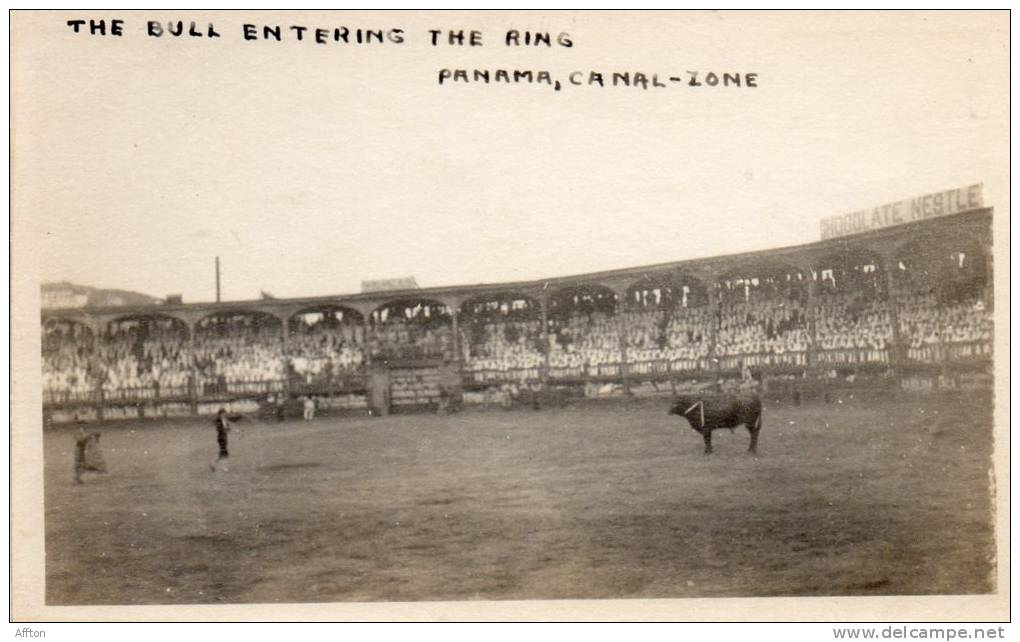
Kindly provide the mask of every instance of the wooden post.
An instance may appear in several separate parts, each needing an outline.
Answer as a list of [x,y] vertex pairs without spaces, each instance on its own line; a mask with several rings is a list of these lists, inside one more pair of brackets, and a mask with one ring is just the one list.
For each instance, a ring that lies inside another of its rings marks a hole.
[[992,250],[991,238],[989,236],[987,251],[985,254],[985,285],[983,292],[982,301],[986,310],[990,312],[994,310],[994,281],[993,277],[994,267],[994,260]]
[[96,409],[96,416],[98,421],[102,421],[104,419],[105,395],[103,387],[103,380],[97,380],[96,391],[95,389]]
[[371,325],[370,321],[371,317],[371,313],[363,317],[363,339],[362,343],[363,365],[367,371],[367,366],[371,364],[371,351],[370,347]]
[[102,323],[101,327],[97,327],[93,346],[95,351],[92,357],[92,371],[98,373],[95,392],[96,406],[96,414],[97,420],[102,421],[105,416],[105,397],[104,384],[107,377],[106,369],[99,355],[99,351],[102,343],[109,329],[110,324],[109,320]]
[[290,317],[281,320],[281,350],[284,379],[284,393],[289,401],[291,395],[291,374],[289,350]]
[[717,339],[719,327],[721,323],[721,319],[719,314],[720,308],[716,283],[712,282],[708,288],[708,305],[710,318],[709,329],[709,351],[708,356],[710,371],[716,380],[712,383],[718,383],[718,375],[721,365],[717,355]]
[[951,368],[949,354],[949,348],[951,344],[942,337],[940,337],[939,345],[940,351],[940,372],[939,389],[942,389],[943,383],[947,380],[951,379]]
[[818,360],[818,350],[819,350],[817,333],[816,306],[816,292],[817,284],[814,278],[810,278],[808,284],[808,288],[806,312],[809,317],[809,324],[810,344],[808,348],[807,363],[808,368],[813,368],[817,366]]
[[889,365],[896,372],[897,384],[899,383],[900,368],[906,348],[901,343],[900,327],[893,272],[895,261],[893,257],[883,257],[883,268],[886,274],[885,286],[886,290],[886,300],[888,305],[890,322],[892,333],[891,347],[888,351],[889,357]]
[[550,363],[550,350],[547,311],[547,297],[539,298],[541,318],[541,333],[543,345],[543,362],[541,378],[541,382],[543,390],[548,386]]
[[625,397],[630,397],[631,395],[628,359],[627,354],[627,329],[624,324],[620,323],[620,315],[625,314],[626,310],[625,304],[626,300],[626,296],[619,296],[617,317],[615,320],[619,332],[620,354],[620,372],[622,379],[623,390]]
[[462,356],[460,348],[460,342],[458,316],[458,312],[456,308],[452,308],[452,321],[453,343],[454,361],[458,364],[460,364],[462,360]]
[[189,407],[192,415],[197,417],[198,413],[199,385],[195,351],[195,333],[198,327],[194,324],[189,324],[189,335],[188,344],[190,356],[190,370],[188,386]]
[[897,302],[898,298],[895,292],[894,270],[897,266],[894,256],[883,256],[883,267],[886,274],[885,284],[887,305],[889,310],[889,316],[892,333],[891,343],[887,350],[889,361],[889,366],[893,373],[897,394],[902,388],[906,351],[906,347],[902,343]]

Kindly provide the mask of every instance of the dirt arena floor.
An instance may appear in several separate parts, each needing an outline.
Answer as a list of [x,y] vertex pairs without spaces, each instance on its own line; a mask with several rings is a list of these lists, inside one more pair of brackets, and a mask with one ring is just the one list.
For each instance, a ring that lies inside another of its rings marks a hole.
[[995,558],[990,491],[991,405],[987,398],[952,397],[767,407],[758,457],[747,454],[748,432],[716,431],[714,455],[703,456],[700,436],[667,412],[668,399],[591,403],[563,409],[469,411],[449,417],[429,415],[242,423],[231,437],[230,472],[210,472],[217,446],[211,420],[121,423],[98,426],[110,472],[73,486],[73,430],[56,428],[45,433],[47,603],[54,604],[216,603],[816,595],[958,594],[991,592]]

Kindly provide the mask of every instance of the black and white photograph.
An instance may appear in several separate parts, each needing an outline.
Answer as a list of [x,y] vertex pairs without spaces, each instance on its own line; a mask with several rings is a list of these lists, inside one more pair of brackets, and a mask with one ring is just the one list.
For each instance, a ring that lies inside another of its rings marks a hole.
[[16,11],[11,14],[12,616],[15,620],[263,620],[346,619],[968,620],[1009,619],[1009,13],[1005,11],[221,11],[115,10]]

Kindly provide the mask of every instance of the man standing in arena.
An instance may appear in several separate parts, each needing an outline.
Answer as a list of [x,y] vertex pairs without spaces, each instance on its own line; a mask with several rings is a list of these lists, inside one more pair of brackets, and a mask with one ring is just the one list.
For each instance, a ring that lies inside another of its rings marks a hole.
[[80,424],[75,434],[74,469],[74,484],[83,484],[82,476],[87,471],[106,473],[106,465],[99,447],[100,433],[87,432]]
[[310,396],[305,396],[303,403],[303,409],[304,411],[303,416],[306,421],[310,421],[314,419],[315,413],[315,400]]
[[[210,464],[210,469],[215,472],[220,469],[220,462],[229,458],[228,443],[228,433],[230,430],[230,421],[224,408],[220,408],[214,421],[217,433],[217,441],[219,448],[218,456],[216,461]],[[225,462],[222,469],[226,470]]]
[[85,471],[85,452],[90,436],[80,424],[75,434],[74,478],[74,484],[83,484],[82,476]]

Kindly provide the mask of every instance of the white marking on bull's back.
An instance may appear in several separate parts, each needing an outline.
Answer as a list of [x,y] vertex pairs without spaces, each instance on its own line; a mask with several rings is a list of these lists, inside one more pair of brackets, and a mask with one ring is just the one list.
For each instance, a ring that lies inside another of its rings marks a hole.
[[705,426],[704,412],[703,401],[698,401],[689,408],[682,414],[686,417],[690,411],[697,407],[700,407],[700,412],[701,428],[703,429]]

